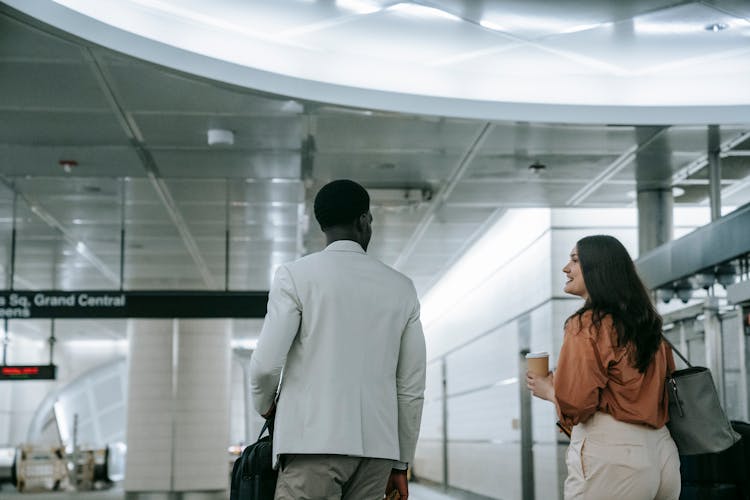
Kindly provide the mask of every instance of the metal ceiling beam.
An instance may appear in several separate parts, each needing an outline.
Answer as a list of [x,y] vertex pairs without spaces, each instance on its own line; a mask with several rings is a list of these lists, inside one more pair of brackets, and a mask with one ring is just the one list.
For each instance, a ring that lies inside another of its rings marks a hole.
[[[38,285],[22,277],[18,276],[18,274],[14,272],[13,281],[20,284],[25,288],[31,290],[37,290],[41,288]],[[4,266],[0,263],[0,271],[7,276],[9,274],[9,270]]]
[[[750,176],[747,176],[744,178],[736,181],[722,191],[721,194],[722,199],[727,198],[741,191],[745,190],[750,189]],[[704,203],[708,203],[707,199]]]
[[606,182],[628,165],[636,158],[636,154],[657,139],[668,130],[667,126],[654,133],[649,139],[640,144],[637,144],[629,148],[616,159],[598,175],[572,196],[566,201],[566,205],[572,206],[576,206],[581,203],[598,189]]
[[139,158],[149,180],[181,237],[201,276],[208,288],[217,288],[216,282],[179,208],[158,169],[157,165],[148,149],[145,147],[142,135],[136,124],[121,106],[112,83],[112,79],[92,49],[85,46],[82,51],[116,119],[129,139]]
[[[703,168],[708,164],[708,155],[707,152],[673,174],[672,179],[672,184],[678,184]],[[739,134],[733,138],[726,141],[720,144],[720,156],[726,156],[735,147],[750,138],[750,130]],[[741,156],[738,151],[730,155],[733,156]]]
[[438,209],[442,207],[446,202],[459,182],[480,149],[482,145],[494,127],[494,123],[488,122],[483,124],[458,163],[445,182],[435,194],[425,213],[399,255],[393,265],[397,269],[401,269],[413,252],[417,245],[421,240],[430,224],[433,220]]

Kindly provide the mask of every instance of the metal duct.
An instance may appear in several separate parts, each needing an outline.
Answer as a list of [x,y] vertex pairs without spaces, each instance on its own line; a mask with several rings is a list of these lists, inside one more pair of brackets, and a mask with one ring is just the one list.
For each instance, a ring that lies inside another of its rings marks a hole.
[[648,288],[653,289],[671,285],[675,281],[692,276],[698,272],[736,258],[750,252],[750,203],[731,213],[678,239],[667,243],[641,256],[636,262],[639,273]]

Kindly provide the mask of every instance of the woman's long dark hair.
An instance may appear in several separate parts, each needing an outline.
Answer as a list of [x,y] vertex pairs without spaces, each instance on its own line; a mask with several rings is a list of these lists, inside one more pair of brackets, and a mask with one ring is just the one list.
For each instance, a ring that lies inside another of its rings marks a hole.
[[606,235],[595,235],[582,238],[577,243],[577,251],[585,285],[588,293],[588,299],[583,307],[572,316],[578,316],[579,320],[586,311],[592,311],[592,322],[598,330],[602,320],[607,315],[611,316],[617,334],[619,346],[629,346],[635,349],[631,352],[631,363],[642,373],[646,370],[658,348],[661,340],[662,320],[652,303],[647,290],[638,276],[631,258],[624,246],[616,238]]

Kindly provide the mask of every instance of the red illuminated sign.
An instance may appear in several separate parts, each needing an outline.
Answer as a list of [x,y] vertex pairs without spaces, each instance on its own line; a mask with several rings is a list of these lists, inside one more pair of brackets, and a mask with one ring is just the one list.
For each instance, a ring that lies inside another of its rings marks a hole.
[[5,380],[54,380],[56,377],[56,365],[5,365],[0,367],[0,381]]

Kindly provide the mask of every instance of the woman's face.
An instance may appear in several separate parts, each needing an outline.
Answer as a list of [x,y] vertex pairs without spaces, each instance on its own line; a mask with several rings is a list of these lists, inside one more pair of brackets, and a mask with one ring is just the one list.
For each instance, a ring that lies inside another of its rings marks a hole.
[[563,269],[566,276],[566,282],[564,287],[564,291],[570,294],[579,296],[585,299],[588,299],[588,293],[585,284],[583,274],[578,257],[578,252],[577,247],[574,247],[570,254],[570,260]]

